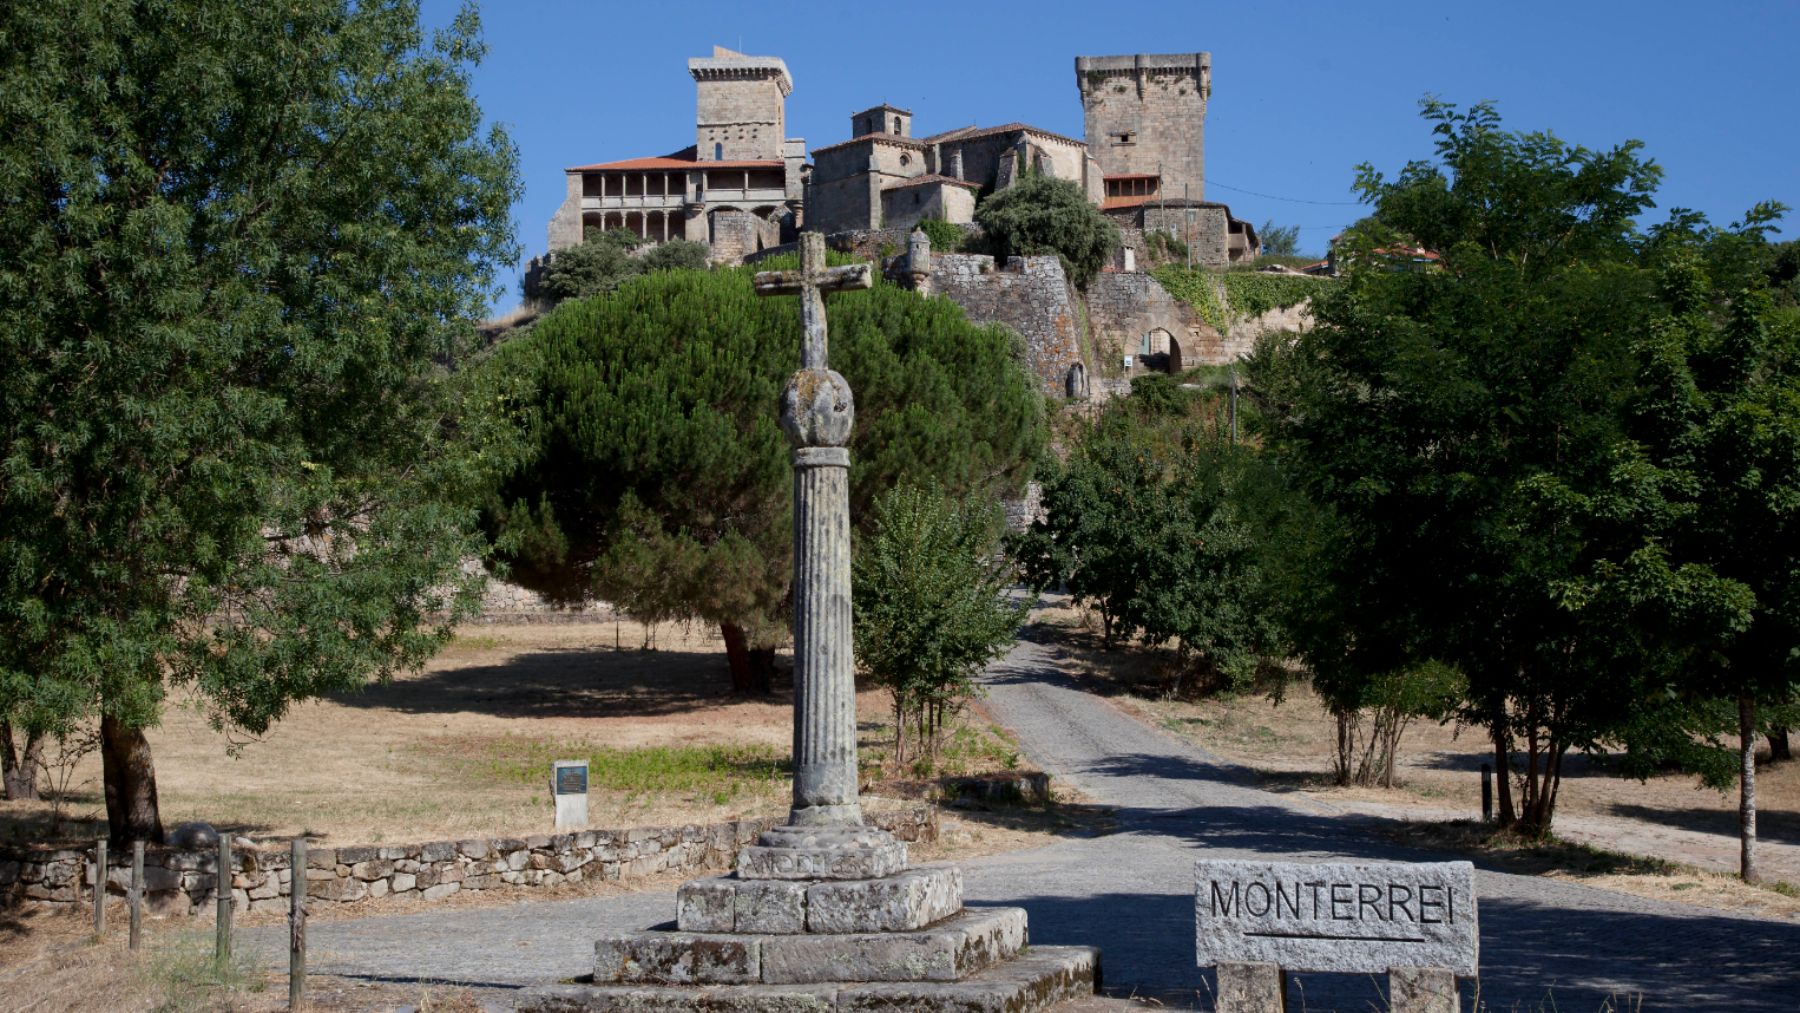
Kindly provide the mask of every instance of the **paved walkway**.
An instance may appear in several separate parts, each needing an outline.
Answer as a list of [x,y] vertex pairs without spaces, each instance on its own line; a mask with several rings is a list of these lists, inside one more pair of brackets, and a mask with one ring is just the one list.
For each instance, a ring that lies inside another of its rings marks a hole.
[[[1260,791],[1244,771],[1144,724],[1074,686],[1058,672],[1056,648],[1026,641],[986,674],[990,713],[1017,733],[1030,758],[1091,797],[1119,809],[1120,832],[965,863],[968,900],[1026,906],[1034,943],[1089,943],[1103,947],[1107,992],[1152,997],[1179,1008],[1210,1008],[1211,978],[1194,966],[1192,892],[1194,858],[1441,860],[1442,854],[1407,850],[1371,832],[1362,819],[1335,813],[1303,799]],[[1621,1002],[1624,1009],[1787,1011],[1800,1010],[1800,925],[1747,918],[1594,890],[1558,881],[1480,870],[1482,977],[1479,999],[1470,991],[1464,1009],[1599,1011],[1609,996],[1642,996],[1642,1006]],[[668,922],[675,911],[671,892],[379,917],[311,926],[312,968],[318,972],[392,980],[439,980],[502,987],[571,977],[587,970],[595,936]],[[1379,984],[1366,977],[1291,975],[1291,1008],[1315,1012],[1382,1009]],[[275,953],[279,930],[264,930],[263,948]]]

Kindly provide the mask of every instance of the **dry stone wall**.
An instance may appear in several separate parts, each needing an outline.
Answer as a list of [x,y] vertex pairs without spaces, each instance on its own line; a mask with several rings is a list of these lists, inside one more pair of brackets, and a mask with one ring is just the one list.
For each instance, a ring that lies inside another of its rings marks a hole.
[[[732,869],[739,850],[782,819],[760,819],[678,827],[588,831],[524,837],[309,849],[301,880],[310,900],[332,904],[354,904],[389,897],[429,903],[463,891],[504,887],[543,888],[587,880],[626,881],[665,872],[694,873]],[[18,849],[0,852],[0,906],[24,903],[59,905],[91,903],[95,871],[91,852],[72,849]],[[145,854],[145,907],[154,914],[189,915],[211,910],[217,899],[217,849],[195,851],[151,848]],[[285,911],[295,879],[287,846],[274,849],[234,848],[230,873],[236,911]],[[934,806],[865,813],[865,820],[907,842],[935,841],[939,819]],[[111,854],[105,879],[109,894],[123,898],[129,886],[130,857]]]
[[1103,357],[1110,375],[1123,367],[1123,355],[1132,355],[1135,371],[1142,371],[1141,348],[1143,336],[1157,328],[1168,332],[1178,350],[1177,355],[1172,347],[1170,365],[1185,369],[1200,364],[1225,364],[1244,354],[1206,323],[1187,303],[1172,296],[1152,275],[1139,272],[1101,272],[1088,287],[1087,298],[1088,317],[1097,356]]

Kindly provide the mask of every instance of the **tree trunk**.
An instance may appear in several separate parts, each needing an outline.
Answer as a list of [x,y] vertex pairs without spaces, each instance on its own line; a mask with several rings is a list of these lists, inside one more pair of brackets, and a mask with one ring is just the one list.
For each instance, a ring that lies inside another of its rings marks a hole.
[[1500,826],[1511,828],[1518,822],[1512,795],[1509,738],[1503,729],[1503,725],[1497,723],[1494,727],[1493,735],[1498,799],[1498,821]]
[[0,790],[0,796],[12,800],[36,800],[41,797],[38,790],[37,769],[40,764],[44,738],[38,733],[28,733],[22,752],[15,750],[10,722],[0,721]]
[[1793,758],[1791,746],[1789,739],[1789,728],[1784,725],[1771,727],[1767,733],[1771,754],[1771,762],[1789,761]]
[[1755,768],[1756,736],[1754,701],[1748,693],[1740,695],[1738,703],[1738,718],[1740,742],[1740,874],[1745,883],[1758,883],[1760,879],[1755,857],[1756,831]]
[[732,692],[740,694],[761,693],[771,693],[775,651],[771,648],[750,648],[744,630],[735,624],[721,623],[720,627],[726,646],[731,676]]
[[163,844],[164,833],[159,811],[154,767],[149,744],[141,728],[127,728],[109,715],[103,715],[101,721],[101,747],[110,842],[116,847],[123,847],[139,839],[151,844]]

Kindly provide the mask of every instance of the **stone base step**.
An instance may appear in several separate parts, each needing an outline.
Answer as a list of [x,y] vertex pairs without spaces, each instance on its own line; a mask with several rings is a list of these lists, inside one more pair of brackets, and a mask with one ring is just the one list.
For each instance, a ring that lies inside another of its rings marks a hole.
[[1022,908],[964,908],[961,913],[923,931],[832,934],[705,933],[652,931],[601,939],[596,943],[595,984],[798,984],[841,981],[876,982],[954,981],[1017,955],[1027,944],[1027,915]]
[[953,916],[962,909],[963,884],[960,870],[950,865],[916,867],[878,879],[821,881],[752,879],[728,876],[688,881],[678,891],[678,930],[685,932],[716,933],[840,933],[916,931]]
[[958,981],[726,985],[722,986],[621,985],[565,985],[533,987],[521,993],[516,1009],[524,1013],[676,1013],[693,1010],[708,1013],[886,1013],[902,1010],[929,1013],[1034,1013],[1070,999],[1093,994],[1099,980],[1099,951],[1088,947],[1034,947],[1020,955]]

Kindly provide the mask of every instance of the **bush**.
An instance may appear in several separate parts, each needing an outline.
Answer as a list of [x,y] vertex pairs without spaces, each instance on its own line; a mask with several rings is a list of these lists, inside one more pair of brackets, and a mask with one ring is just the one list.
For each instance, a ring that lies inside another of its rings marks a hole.
[[1085,286],[1121,245],[1117,228],[1086,197],[1081,188],[1071,181],[1033,174],[983,200],[975,213],[976,222],[982,226],[998,257],[1058,254],[1071,278],[1078,286]]
[[948,253],[955,252],[961,248],[965,239],[965,233],[962,227],[939,218],[924,218],[917,224],[917,228],[925,233],[931,244],[932,250],[937,253]]
[[895,761],[907,762],[907,728],[910,723],[926,756],[934,756],[944,723],[976,690],[972,677],[1009,646],[1022,611],[1004,598],[1011,568],[996,560],[1000,514],[993,500],[952,498],[939,490],[905,486],[890,490],[877,501],[873,531],[856,557],[853,585],[856,654],[863,669],[892,694],[896,727]]
[[709,266],[710,248],[705,244],[678,239],[663,242],[639,255],[633,253],[644,241],[631,232],[615,229],[602,232],[590,229],[583,244],[557,252],[551,259],[535,291],[526,291],[527,296],[555,304],[568,299],[585,298],[610,292],[630,278],[656,271],[682,269],[703,270]]

